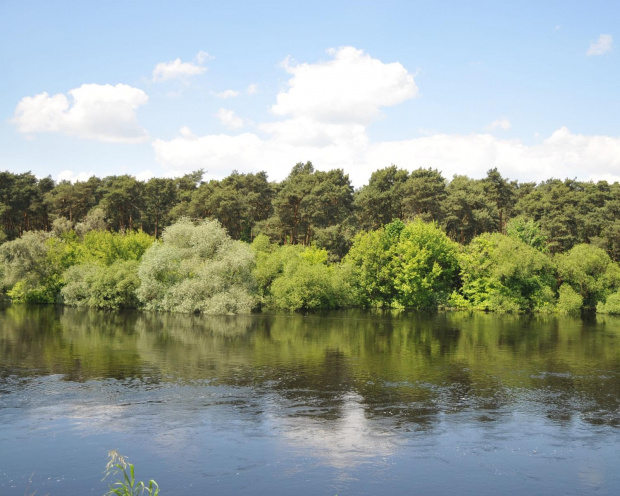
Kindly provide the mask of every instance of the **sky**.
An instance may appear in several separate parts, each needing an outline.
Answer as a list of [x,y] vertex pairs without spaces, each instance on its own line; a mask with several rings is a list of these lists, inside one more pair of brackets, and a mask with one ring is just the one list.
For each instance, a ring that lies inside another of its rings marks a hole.
[[311,161],[317,170],[343,169],[357,188],[367,183],[372,171],[394,164],[404,169],[436,168],[449,180],[456,173],[479,179],[495,166],[505,178],[538,182],[551,178],[620,181],[620,1],[558,1],[336,1],[126,1],[0,0],[0,169],[75,181],[97,176],[129,174],[143,180],[153,177],[174,177],[203,168],[206,179],[227,177],[233,170],[243,173],[266,171],[271,180],[283,180],[297,162]]

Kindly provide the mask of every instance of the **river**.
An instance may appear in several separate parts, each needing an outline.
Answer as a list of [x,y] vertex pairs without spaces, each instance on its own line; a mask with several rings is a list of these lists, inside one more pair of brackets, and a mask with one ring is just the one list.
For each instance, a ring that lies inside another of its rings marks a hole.
[[207,317],[135,312],[103,312],[50,307],[9,306],[0,310],[0,496],[104,494],[109,482],[101,481],[108,451],[115,448],[135,464],[137,479],[156,479],[164,495],[373,495],[620,494],[620,319],[595,317],[580,319],[537,316],[502,316],[489,314],[343,311],[318,314],[263,314],[233,317]]

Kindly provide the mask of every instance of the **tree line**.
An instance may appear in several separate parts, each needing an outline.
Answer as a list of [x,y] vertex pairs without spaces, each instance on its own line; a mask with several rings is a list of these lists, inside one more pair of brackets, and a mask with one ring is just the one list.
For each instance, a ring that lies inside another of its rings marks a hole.
[[456,174],[449,182],[438,170],[422,168],[409,172],[394,165],[374,172],[366,185],[356,190],[343,170],[318,171],[309,162],[296,164],[282,182],[270,182],[265,172],[244,174],[236,172],[221,180],[202,181],[202,170],[177,178],[154,178],[142,182],[129,175],[90,178],[86,181],[56,183],[49,177],[38,179],[31,173],[0,172],[0,241],[15,240],[26,232],[74,229],[79,233],[95,228],[118,232],[140,230],[157,238],[161,237],[163,228],[182,218],[218,220],[232,239],[250,242],[261,233],[277,244],[312,246],[327,249],[331,261],[339,261],[349,252],[356,234],[377,229],[396,220],[406,222],[417,218],[437,223],[450,239],[465,246],[482,233],[506,233],[509,222],[516,218],[537,223],[550,254],[562,253],[581,243],[590,243],[605,250],[614,261],[620,260],[620,183],[551,179],[540,183],[515,181],[504,178],[496,169],[489,170],[485,178],[475,179]]
[[620,313],[620,277],[617,212],[620,189],[619,184],[551,180],[538,184],[505,180],[495,168],[478,180],[456,175],[449,183],[434,169],[419,169],[410,173],[394,166],[374,172],[368,184],[355,191],[342,170],[316,171],[310,162],[297,164],[282,183],[269,183],[266,174],[233,174],[220,181],[201,182],[202,170],[176,179],[152,179],[143,183],[130,176],[95,177],[83,182],[54,184],[48,177],[38,180],[30,174],[3,174],[1,211],[4,241],[0,245],[0,291],[14,302],[58,303],[107,309],[130,308],[209,314],[249,312],[261,308],[300,310],[355,307],[446,308],[508,312],[535,312],[575,314],[587,309],[603,313]]

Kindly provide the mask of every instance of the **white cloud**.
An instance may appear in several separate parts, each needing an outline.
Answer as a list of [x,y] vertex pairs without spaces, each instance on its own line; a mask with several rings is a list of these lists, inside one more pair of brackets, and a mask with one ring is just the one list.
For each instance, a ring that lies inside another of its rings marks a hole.
[[143,181],[145,182],[154,177],[155,177],[154,173],[149,169],[146,169],[134,175],[134,177],[139,181]]
[[[393,163],[410,170],[422,167],[438,168],[448,179],[457,173],[482,178],[490,168],[497,167],[505,177],[526,181],[541,181],[552,177],[607,178],[617,175],[620,168],[620,137],[578,135],[563,127],[531,146],[515,139],[501,139],[487,133],[473,134],[442,134],[435,132],[405,140],[385,142],[371,142],[366,127],[383,106],[394,105],[414,96],[417,90],[412,78],[400,64],[385,64],[351,47],[331,52],[334,60],[312,64],[286,65],[291,75],[287,90],[279,94],[274,113],[285,117],[273,122],[258,124],[256,132],[233,136],[227,134],[196,136],[187,128],[183,128],[177,138],[170,140],[154,140],[153,147],[157,161],[172,174],[186,173],[204,167],[209,177],[225,177],[234,169],[244,172],[266,171],[272,180],[280,180],[286,177],[296,162],[311,160],[318,169],[343,168],[357,187],[366,184],[372,172]],[[236,116],[230,111],[221,108],[218,116],[223,121],[233,121]],[[491,125],[495,129],[508,129],[511,123],[503,117]],[[345,69],[350,68],[354,77]]]
[[252,83],[247,87],[246,92],[249,95],[253,95],[257,93],[258,91],[258,86],[256,83]]
[[487,129],[489,130],[493,130],[498,129],[507,130],[511,128],[511,124],[509,120],[507,118],[503,117],[493,122],[489,125]]
[[587,56],[598,55],[602,55],[612,50],[613,40],[612,35],[606,34],[601,34],[597,40],[597,41],[589,43],[591,44],[587,52]]
[[231,110],[220,108],[217,113],[216,116],[225,127],[232,129],[237,129],[243,127],[244,123],[243,119],[239,117]]
[[166,141],[159,139],[154,140],[152,144],[158,161],[162,166],[175,174],[180,174],[201,168],[206,168],[208,177],[221,177],[229,175],[231,171],[237,167],[241,170],[248,171],[253,171],[252,162],[257,159],[257,154],[262,154],[263,142],[255,135],[248,133],[232,136],[222,134],[199,137],[191,135],[191,131],[185,127],[185,135]]
[[342,47],[328,52],[333,58],[329,61],[312,64],[300,64],[292,65],[288,59],[284,63],[284,68],[292,76],[288,83],[288,89],[278,94],[276,104],[271,108],[274,114],[280,116],[307,117],[322,122],[345,122],[368,123],[378,116],[380,108],[395,105],[414,97],[418,90],[413,77],[399,62],[386,64],[352,47]]
[[229,89],[219,93],[215,93],[215,96],[222,99],[225,99],[237,97],[239,94],[239,92],[234,90]]
[[71,170],[63,170],[57,174],[56,179],[58,182],[63,181],[69,181],[72,183],[79,182],[77,181],[83,182],[87,181],[90,177],[95,176],[95,173],[91,171],[89,172],[84,172],[76,173]]
[[502,140],[487,134],[455,135],[439,135],[394,142],[377,143],[368,151],[367,164],[378,164],[384,157],[401,166],[411,169],[423,166],[436,168],[443,171],[445,177],[449,178],[454,174],[464,174],[474,177],[483,177],[488,169],[495,167],[506,177],[527,181],[540,181],[554,177],[558,178],[573,177],[596,180],[604,178],[607,174],[616,174],[620,165],[620,137],[574,135],[567,128],[562,127],[538,144],[527,146],[519,140]]
[[181,173],[205,166],[210,177],[224,177],[234,169],[244,172],[267,171],[272,180],[283,180],[296,162],[310,160],[320,169],[343,168],[357,187],[367,183],[371,173],[393,163],[410,170],[422,167],[438,168],[448,180],[455,174],[464,174],[473,177],[484,177],[489,169],[497,167],[505,177],[527,181],[540,181],[552,178],[575,177],[594,180],[615,178],[620,179],[620,137],[577,135],[565,128],[561,128],[536,145],[525,145],[519,140],[500,139],[488,134],[440,134],[399,141],[370,143],[364,132],[346,134],[342,132],[340,141],[333,140],[326,143],[294,144],[291,135],[284,139],[278,134],[265,140],[250,132],[236,136],[222,135],[209,135],[201,137],[181,137],[168,141],[156,140],[153,145],[157,160],[166,168]]
[[182,62],[180,58],[174,60],[169,62],[164,62],[158,63],[153,71],[152,78],[153,81],[158,82],[166,81],[186,77],[198,75],[205,73],[207,68],[203,66],[204,62],[213,58],[208,53],[200,51],[196,57],[196,63],[188,62]]
[[30,97],[25,97],[18,103],[12,121],[21,133],[29,134],[43,132],[56,132],[81,138],[109,142],[138,143],[148,140],[148,134],[138,123],[136,112],[138,107],[147,103],[148,97],[144,91],[124,84],[110,85],[85,84],[80,87],[69,91],[67,96],[63,94],[50,95],[46,92]]
[[212,56],[208,53],[204,51],[199,51],[197,55],[196,54],[196,59],[197,63],[201,65],[205,63],[206,61],[213,60],[215,57]]

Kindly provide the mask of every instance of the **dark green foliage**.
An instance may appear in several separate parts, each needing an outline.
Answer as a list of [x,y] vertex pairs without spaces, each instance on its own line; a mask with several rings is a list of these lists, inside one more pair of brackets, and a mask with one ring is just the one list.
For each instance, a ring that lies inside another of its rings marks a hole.
[[272,214],[272,202],[275,191],[273,185],[268,182],[266,173],[262,172],[255,174],[242,174],[234,171],[231,175],[220,181],[214,180],[201,184],[191,197],[191,201],[179,205],[174,211],[175,216],[186,216],[192,218],[208,218],[218,220],[233,239],[250,242],[254,235],[254,228],[256,224],[267,219]]
[[499,230],[500,224],[499,212],[497,206],[493,200],[487,193],[487,186],[485,180],[474,180],[464,176],[455,176],[447,188],[447,196],[443,204],[443,225],[447,234],[454,240],[464,244],[469,242],[478,235],[487,232],[495,232]]
[[272,232],[266,232],[273,239],[277,233],[280,243],[311,245],[317,230],[339,225],[346,221],[352,215],[353,190],[348,177],[340,168],[328,172],[316,171],[311,162],[296,164],[287,178],[281,185],[273,200],[273,216],[267,222]]
[[[175,179],[157,178],[144,182],[129,176],[92,177],[88,181],[55,183],[50,177],[39,179],[29,173],[0,172],[0,275],[4,292],[15,301],[56,302],[65,283],[79,279],[72,267],[82,265],[86,273],[94,267],[110,266],[125,261],[139,261],[147,248],[173,220],[182,217],[218,220],[233,239],[250,242],[259,236],[269,249],[256,249],[258,263],[255,272],[262,304],[287,308],[328,308],[358,304],[368,305],[430,307],[445,304],[448,291],[454,306],[517,311],[554,309],[571,314],[575,306],[609,312],[615,304],[620,255],[620,184],[551,179],[540,184],[509,181],[493,168],[480,180],[457,175],[448,183],[438,170],[421,168],[410,173],[394,165],[374,172],[367,185],[354,192],[347,175],[342,170],[318,171],[308,162],[296,164],[287,178],[279,183],[269,182],[266,173],[246,174],[235,172],[222,180],[202,182],[202,170]],[[436,222],[451,239],[466,246],[458,272],[447,262],[436,272],[429,260],[451,250],[437,237],[438,253],[414,240],[410,220]],[[181,308],[184,293],[193,295],[185,300],[194,302],[205,288],[199,285],[185,261],[179,273],[188,275],[184,288],[178,287],[177,302],[168,301],[164,307]],[[123,275],[101,284],[122,291]],[[327,254],[325,260],[312,262],[311,251]],[[242,301],[249,294],[249,285],[238,292]],[[98,268],[96,279],[110,275]],[[221,309],[235,297],[223,297]],[[165,277],[176,277],[173,269]],[[308,251],[295,246],[315,247]],[[507,234],[504,238],[487,234]]]
[[[361,228],[366,230],[379,228],[391,222],[395,219],[404,219],[403,200],[408,191],[411,192],[415,186],[415,182],[410,183],[407,188],[408,175],[407,171],[393,165],[384,169],[377,170],[371,175],[368,185],[362,187],[355,195],[355,204]],[[414,209],[416,205],[411,205],[409,209]]]
[[31,173],[14,174],[9,172],[0,172],[0,226],[9,240],[14,239],[26,232],[32,230],[46,230],[50,228],[49,216],[43,201],[46,194],[55,186],[50,177],[39,180]]
[[411,219],[418,217],[427,222],[434,221],[441,223],[443,217],[442,204],[447,195],[446,188],[446,180],[437,169],[420,169],[412,171],[403,188],[404,194],[402,202],[404,217]]

